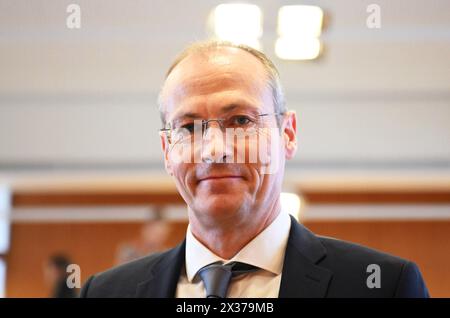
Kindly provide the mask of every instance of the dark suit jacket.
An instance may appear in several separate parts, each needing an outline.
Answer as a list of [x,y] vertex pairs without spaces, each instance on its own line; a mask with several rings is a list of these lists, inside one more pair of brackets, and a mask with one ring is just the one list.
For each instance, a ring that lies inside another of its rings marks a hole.
[[[285,256],[280,288],[279,297],[429,297],[428,292],[418,267],[412,262],[358,245],[334,239],[316,236],[293,218]],[[81,292],[81,297],[174,297],[180,273],[183,268],[185,257],[185,241],[176,247],[163,253],[148,256],[117,267],[91,277],[86,282]],[[369,264],[376,264],[380,266],[380,288],[368,288],[366,281],[373,272],[366,272]]]

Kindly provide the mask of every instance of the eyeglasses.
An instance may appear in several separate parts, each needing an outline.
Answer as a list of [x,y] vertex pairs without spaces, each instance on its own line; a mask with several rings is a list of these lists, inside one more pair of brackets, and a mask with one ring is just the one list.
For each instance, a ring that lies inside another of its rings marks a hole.
[[228,129],[241,129],[245,131],[264,127],[264,119],[270,116],[281,116],[285,114],[282,112],[278,112],[274,113],[267,113],[255,115],[256,114],[231,114],[223,118],[212,119],[194,120],[191,119],[178,122],[169,123],[166,128],[160,129],[160,135],[166,134],[169,144],[175,144],[181,142],[185,143],[192,141],[193,137],[196,132],[201,133],[201,137],[205,136],[205,132],[207,131],[208,127],[211,122],[217,122],[221,128],[222,132]]

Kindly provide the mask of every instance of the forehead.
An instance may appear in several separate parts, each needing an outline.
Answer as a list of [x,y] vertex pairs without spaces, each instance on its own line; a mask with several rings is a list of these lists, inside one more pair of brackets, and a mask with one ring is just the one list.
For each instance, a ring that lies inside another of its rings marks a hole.
[[268,108],[272,107],[272,93],[267,80],[267,74],[261,62],[256,57],[245,51],[235,48],[220,48],[210,52],[197,53],[190,55],[181,61],[173,70],[166,80],[162,95],[165,107],[166,118],[172,118],[182,111],[195,111],[207,113],[220,112],[221,108],[234,104],[249,107]]

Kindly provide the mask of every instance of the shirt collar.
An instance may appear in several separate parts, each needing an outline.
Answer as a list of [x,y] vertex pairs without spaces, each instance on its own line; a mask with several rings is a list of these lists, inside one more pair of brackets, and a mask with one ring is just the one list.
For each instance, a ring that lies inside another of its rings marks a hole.
[[281,274],[283,265],[285,251],[289,235],[291,223],[289,216],[286,212],[281,211],[273,222],[245,246],[230,260],[225,260],[212,252],[194,237],[189,226],[188,226],[186,238],[186,248],[185,263],[187,278],[191,283],[199,269],[209,264],[219,261],[226,263],[237,261],[253,265],[277,275]]

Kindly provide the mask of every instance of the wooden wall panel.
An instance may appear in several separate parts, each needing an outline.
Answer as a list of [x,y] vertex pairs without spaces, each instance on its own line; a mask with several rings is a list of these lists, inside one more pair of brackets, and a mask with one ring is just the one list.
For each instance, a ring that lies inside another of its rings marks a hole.
[[[139,236],[142,223],[117,223],[112,223],[38,223],[23,223],[13,224],[11,235],[11,249],[7,256],[8,267],[7,272],[7,282],[6,293],[7,297],[47,297],[50,291],[45,286],[43,276],[43,265],[48,256],[56,252],[63,252],[72,257],[72,261],[80,265],[81,269],[82,282],[94,273],[105,270],[114,265],[117,247],[121,243],[136,240]],[[168,244],[173,246],[184,237],[186,223],[174,223]]]
[[[57,206],[77,206],[110,205],[118,206],[123,205],[150,205],[185,204],[181,196],[173,189],[165,191],[156,192],[152,189],[148,190],[131,191],[127,190],[77,191],[66,192],[58,190],[44,190],[39,191],[15,190],[12,199],[14,207]],[[299,189],[297,193],[301,194],[306,201],[310,204],[446,204],[450,203],[450,190],[430,191],[416,190],[418,191],[404,191],[400,190],[392,191],[364,191],[360,190],[356,191],[335,190],[331,191]]]

